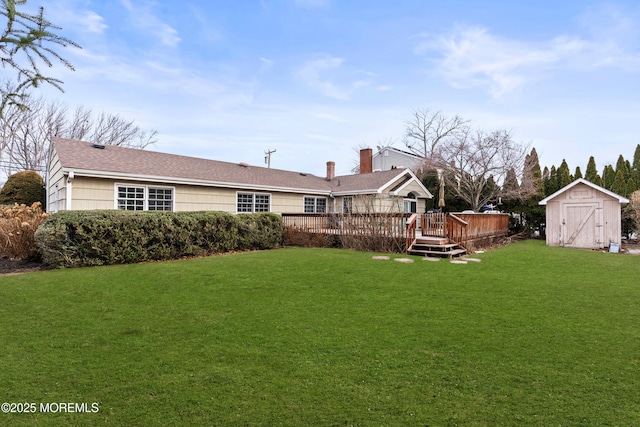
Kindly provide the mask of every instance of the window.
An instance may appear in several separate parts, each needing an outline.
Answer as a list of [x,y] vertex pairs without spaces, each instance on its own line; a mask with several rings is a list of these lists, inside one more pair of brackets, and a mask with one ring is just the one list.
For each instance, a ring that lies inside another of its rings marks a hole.
[[327,213],[327,199],[323,197],[304,197],[304,213]]
[[158,210],[171,211],[173,202],[172,189],[162,188],[148,188],[148,210]]
[[160,210],[173,211],[173,196],[174,188],[149,187],[143,186],[134,186],[116,185],[116,205],[119,210]]
[[237,213],[243,213],[270,212],[270,194],[242,193],[237,193]]
[[353,210],[353,198],[351,197],[343,197],[343,213],[346,214],[351,214]]
[[118,197],[117,201],[118,205],[118,209],[123,210],[144,210],[144,187],[118,187]]

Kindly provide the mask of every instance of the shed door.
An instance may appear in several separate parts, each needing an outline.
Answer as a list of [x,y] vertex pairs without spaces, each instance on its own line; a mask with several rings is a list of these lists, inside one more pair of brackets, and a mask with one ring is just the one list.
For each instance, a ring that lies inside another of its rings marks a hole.
[[599,203],[586,203],[582,204],[564,204],[563,235],[564,246],[580,248],[593,248],[600,247],[602,238],[602,210]]

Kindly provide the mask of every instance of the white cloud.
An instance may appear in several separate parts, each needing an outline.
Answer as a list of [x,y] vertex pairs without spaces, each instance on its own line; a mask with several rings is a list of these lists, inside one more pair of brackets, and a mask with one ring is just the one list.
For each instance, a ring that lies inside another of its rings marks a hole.
[[157,16],[153,12],[149,6],[145,5],[138,5],[134,6],[130,0],[121,0],[122,4],[129,13],[130,20],[135,27],[148,35],[155,37],[164,45],[170,47],[174,47],[178,45],[181,40],[176,30],[172,27],[164,22]]
[[486,29],[478,27],[456,29],[452,35],[441,37],[434,41],[428,40],[416,46],[415,53],[422,54],[429,50],[438,50],[442,56],[436,60],[436,70],[449,84],[457,88],[484,87],[496,98],[506,93],[517,89],[540,78],[546,70],[583,51],[588,47],[588,43],[578,38],[560,37],[548,42],[538,44],[500,38],[493,35]]
[[623,13],[618,9],[606,7],[599,9],[590,9],[581,19],[581,23],[589,32],[584,35],[562,35],[545,41],[529,41],[505,38],[492,34],[488,29],[480,27],[456,27],[451,34],[438,37],[420,35],[414,53],[421,56],[428,56],[434,52],[439,55],[432,59],[437,73],[451,86],[457,88],[479,87],[488,91],[496,98],[545,78],[557,69],[566,69],[578,72],[605,67],[612,67],[631,72],[640,72],[640,55],[637,50],[640,33],[637,23],[640,19],[640,13]]
[[92,11],[80,11],[76,14],[79,15],[73,19],[74,25],[79,25],[85,28],[89,33],[98,34],[103,34],[108,27],[105,23],[103,17]]
[[[368,73],[362,73],[350,70],[344,70],[343,66],[345,62],[344,58],[335,57],[327,55],[323,55],[305,63],[297,71],[297,76],[307,85],[328,97],[340,100],[348,100],[359,89],[370,85],[372,76]],[[360,74],[364,74],[367,78],[365,79],[357,78]],[[347,80],[347,83],[336,83],[336,80]]]

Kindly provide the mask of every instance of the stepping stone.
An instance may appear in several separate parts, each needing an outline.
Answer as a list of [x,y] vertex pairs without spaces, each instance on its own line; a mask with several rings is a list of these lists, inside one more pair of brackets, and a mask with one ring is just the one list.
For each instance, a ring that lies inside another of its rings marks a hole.
[[372,259],[375,260],[388,260],[391,258],[388,256],[373,256]]
[[396,258],[393,260],[397,262],[408,263],[413,263],[414,261],[413,259],[409,258]]
[[472,258],[466,257],[462,259],[462,260],[470,262],[479,262],[477,263],[481,262],[481,259],[476,258]]
[[479,251],[475,251],[475,253],[480,254],[484,253],[486,251],[482,250],[477,250]]
[[425,257],[421,259],[425,261],[437,262],[440,261],[441,258],[435,257]]
[[450,263],[455,264],[467,264],[467,261],[463,260],[459,260],[460,259],[456,260],[450,260]]

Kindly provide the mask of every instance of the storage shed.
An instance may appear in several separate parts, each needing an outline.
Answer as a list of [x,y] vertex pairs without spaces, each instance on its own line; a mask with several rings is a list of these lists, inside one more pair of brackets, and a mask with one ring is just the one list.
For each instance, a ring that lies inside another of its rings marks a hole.
[[620,245],[621,241],[621,205],[630,201],[623,197],[584,179],[580,178],[539,202],[540,205],[546,205],[546,243],[550,246],[558,246],[595,249],[607,247],[612,243]]

